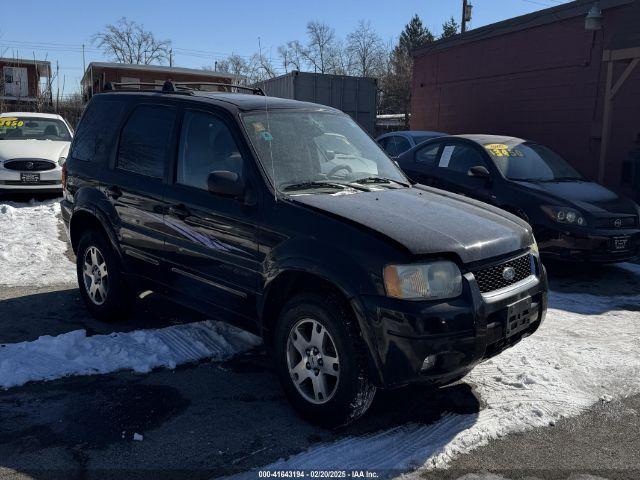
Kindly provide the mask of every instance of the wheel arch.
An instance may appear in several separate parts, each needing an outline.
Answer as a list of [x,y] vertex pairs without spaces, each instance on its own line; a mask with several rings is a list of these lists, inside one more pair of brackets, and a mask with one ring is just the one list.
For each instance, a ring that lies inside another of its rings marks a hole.
[[121,253],[118,244],[116,234],[108,225],[105,218],[99,211],[82,208],[79,208],[73,213],[69,222],[69,236],[74,254],[77,254],[77,248],[83,233],[89,229],[93,229],[103,234],[108,239],[118,256],[121,257]]

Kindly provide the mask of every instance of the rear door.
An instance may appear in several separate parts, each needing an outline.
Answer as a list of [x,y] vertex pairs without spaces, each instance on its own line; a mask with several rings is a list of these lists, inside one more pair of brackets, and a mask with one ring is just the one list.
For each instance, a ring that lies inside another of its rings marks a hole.
[[422,184],[437,187],[441,186],[439,180],[437,169],[438,159],[438,155],[440,151],[441,142],[432,142],[415,150],[412,155],[408,154],[403,156],[398,159],[400,166],[407,175],[413,180]]
[[247,148],[233,120],[213,107],[202,110],[185,106],[182,117],[178,149],[171,175],[172,179],[165,192],[166,209],[165,222],[168,229],[167,245],[172,286],[185,294],[217,307],[225,316],[241,324],[255,322],[256,314],[256,295],[261,273],[257,235],[258,205],[256,201],[251,202],[214,195],[208,192],[207,179],[211,171],[230,171],[239,175],[247,185],[252,182],[252,171]]
[[102,187],[106,196],[115,208],[121,244],[127,262],[134,272],[162,282],[163,278],[158,272],[165,255],[163,216],[164,207],[163,196],[163,180],[166,174],[168,160],[175,141],[175,126],[177,114],[177,106],[160,103],[137,103],[129,111],[119,135],[117,150],[110,173],[105,179]]

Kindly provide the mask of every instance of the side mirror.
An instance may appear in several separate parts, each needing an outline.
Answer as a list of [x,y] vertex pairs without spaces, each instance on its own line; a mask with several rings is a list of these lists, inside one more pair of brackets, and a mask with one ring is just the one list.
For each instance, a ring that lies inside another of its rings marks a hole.
[[331,161],[335,159],[335,152],[333,151],[327,150],[329,151],[325,151],[326,157],[328,161]]
[[245,189],[244,183],[237,173],[226,171],[214,171],[209,174],[208,179],[208,189],[211,194],[235,198],[240,198],[244,195]]
[[490,174],[486,167],[482,166],[474,166],[470,168],[468,172],[468,176],[487,179],[490,178]]

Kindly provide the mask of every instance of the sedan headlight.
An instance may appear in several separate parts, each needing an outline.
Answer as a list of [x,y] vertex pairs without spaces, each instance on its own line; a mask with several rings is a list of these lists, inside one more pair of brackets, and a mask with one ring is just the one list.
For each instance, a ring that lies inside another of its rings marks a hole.
[[580,212],[574,209],[566,207],[542,206],[543,211],[553,220],[559,223],[571,225],[586,226],[586,221]]
[[462,291],[462,279],[460,270],[454,262],[442,260],[421,264],[397,265],[389,265],[385,267],[383,274],[386,292],[389,297],[411,300],[431,300],[452,298],[460,295]]

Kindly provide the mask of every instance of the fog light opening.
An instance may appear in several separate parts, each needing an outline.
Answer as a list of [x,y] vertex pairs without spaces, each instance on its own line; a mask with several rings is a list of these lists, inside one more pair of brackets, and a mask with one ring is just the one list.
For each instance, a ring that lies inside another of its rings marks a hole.
[[421,368],[421,372],[427,371],[435,366],[437,358],[437,355],[428,355],[424,360]]

